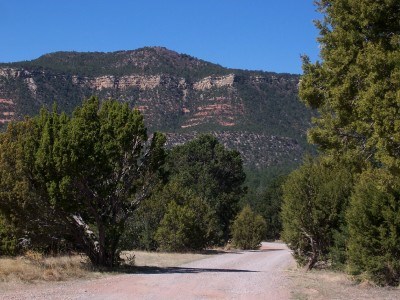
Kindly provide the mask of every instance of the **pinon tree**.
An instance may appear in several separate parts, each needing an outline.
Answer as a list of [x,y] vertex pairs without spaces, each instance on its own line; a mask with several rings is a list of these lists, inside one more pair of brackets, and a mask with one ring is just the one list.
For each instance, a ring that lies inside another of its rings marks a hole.
[[0,191],[0,210],[20,228],[24,229],[26,236],[34,241],[41,240],[44,236],[50,239],[67,237],[84,250],[94,265],[113,266],[117,264],[119,259],[118,251],[119,239],[124,230],[125,222],[138,206],[149,194],[153,185],[157,180],[157,172],[164,159],[163,145],[165,137],[157,133],[148,141],[142,115],[136,110],[130,110],[127,106],[114,101],[105,101],[100,105],[98,99],[92,97],[75,110],[71,118],[63,114],[42,110],[39,117],[11,124],[5,133],[0,136]]

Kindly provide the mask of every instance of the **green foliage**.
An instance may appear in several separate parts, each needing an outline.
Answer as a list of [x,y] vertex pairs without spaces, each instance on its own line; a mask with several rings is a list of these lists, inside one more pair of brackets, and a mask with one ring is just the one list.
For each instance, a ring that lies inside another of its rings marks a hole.
[[195,139],[183,145],[175,147],[168,155],[167,160],[167,169],[170,175],[171,180],[184,187],[189,187],[199,197],[205,200],[217,217],[219,229],[223,232],[223,237],[225,241],[228,239],[230,222],[237,213],[239,200],[246,192],[243,184],[245,180],[245,176],[240,155],[237,151],[228,150],[214,137],[210,135],[202,135]]
[[283,195],[282,186],[289,173],[294,170],[298,163],[294,163],[292,164],[278,165],[259,170],[254,170],[246,169],[246,186],[248,187],[248,191],[241,201],[241,206],[243,207],[248,204],[255,212],[259,214],[265,219],[267,224],[266,239],[271,240],[279,239],[282,230],[281,211],[282,202]]
[[121,247],[125,250],[140,249],[148,251],[156,251],[159,245],[155,239],[155,234],[165,214],[168,204],[175,199],[175,194],[170,190],[174,190],[174,186],[160,184],[149,198],[141,204],[133,215],[127,220],[126,229],[121,238],[122,240]]
[[283,191],[282,186],[285,180],[286,180],[286,176],[281,176],[276,178],[268,185],[266,189],[262,195],[262,202],[258,203],[255,210],[262,215],[265,220],[267,225],[266,236],[265,238],[273,240],[275,239],[279,239],[282,230],[281,211],[282,204],[283,200]]
[[[241,206],[249,205],[254,211],[262,216],[266,221],[267,225],[267,229],[265,238],[268,240],[272,240],[279,239],[282,230],[281,211],[282,201],[283,195],[282,186],[288,174],[284,175],[277,175],[273,178],[263,179],[265,178],[260,179],[258,188],[255,190],[254,185],[250,186],[248,184],[248,192],[241,202]],[[260,182],[263,180],[267,180],[262,183]]]
[[243,185],[245,177],[240,156],[236,151],[227,150],[212,136],[204,135],[181,146],[174,147],[167,155],[165,184],[160,184],[158,188],[148,200],[139,207],[136,214],[129,219],[127,226],[127,234],[123,237],[124,247],[150,250],[161,249],[167,251],[201,250],[208,246],[219,244],[229,238],[229,226],[237,211],[239,200],[245,192]]
[[248,84],[246,76],[238,76],[237,83],[237,87],[240,98],[244,100],[245,105],[248,117],[240,122],[236,127],[240,129],[251,130],[258,132],[262,132],[266,134],[291,137],[304,144],[303,146],[307,147],[305,140],[305,132],[310,126],[310,120],[313,115],[312,111],[298,101],[298,96],[297,89],[298,79],[297,75],[279,74],[279,80],[277,80],[277,74],[266,73],[250,74],[255,77],[264,77],[266,81],[262,81],[257,84]]
[[355,187],[355,191],[351,198],[350,207],[347,214],[347,219],[349,226],[348,255],[350,272],[354,274],[365,273],[367,277],[380,284],[388,284],[398,286],[400,279],[400,181],[398,176],[394,176],[387,171],[374,169],[364,172]]
[[[196,226],[200,226],[194,235],[186,237],[190,244],[184,247],[180,246],[176,246],[180,251],[189,250],[198,250],[210,245],[214,245],[218,243],[221,237],[221,233],[218,227],[217,219],[214,213],[206,202],[202,200],[191,191],[189,187],[184,187],[173,181],[170,181],[153,193],[151,197],[140,205],[137,211],[128,222],[127,227],[127,234],[123,237],[125,246],[128,249],[136,248],[137,249],[153,250],[162,249],[168,251],[174,251],[172,246],[168,246],[163,242],[159,243],[156,238],[156,233],[160,226],[161,222],[165,217],[170,203],[174,202],[175,205],[183,206],[191,211],[196,213],[196,217],[189,222],[197,224],[189,224],[190,229]],[[165,225],[163,231],[172,230],[171,228],[167,229]],[[190,230],[185,233],[190,233]],[[157,239],[162,241],[162,238]]]
[[216,219],[207,203],[199,198],[192,195],[189,199],[186,199],[185,203],[180,205],[173,201],[169,202],[166,212],[156,232],[155,237],[159,245],[159,249],[165,251],[171,251],[178,252],[194,250],[202,250],[211,244],[216,237],[216,233],[218,232]]
[[245,183],[249,190],[249,191],[253,191],[260,194],[264,193],[267,188],[271,185],[274,185],[274,183],[278,178],[286,176],[300,165],[301,161],[299,162],[289,162],[286,164],[275,165],[271,166],[261,169],[253,169],[247,168],[245,169],[246,175],[246,179]]
[[168,251],[176,251],[174,252],[185,251],[191,249],[191,243],[190,239],[193,235],[198,233],[197,230],[199,228],[194,228],[193,220],[195,217],[195,213],[186,206],[178,206],[175,202],[171,202],[168,206],[167,211],[158,228],[155,237],[159,244],[161,250]]
[[352,175],[348,170],[340,165],[322,159],[314,160],[308,158],[302,166],[290,174],[283,187],[283,194],[282,217],[283,227],[282,238],[294,252],[294,256],[301,265],[307,264],[309,269],[313,268],[316,263],[327,260],[330,248],[335,245],[334,235],[344,221],[344,214],[352,188]]
[[143,199],[147,197],[157,180],[157,171],[164,159],[163,145],[165,137],[156,133],[148,143],[142,115],[136,110],[132,111],[127,106],[114,101],[106,101],[100,106],[99,101],[92,97],[75,110],[72,118],[57,113],[55,107],[52,113],[43,109],[38,117],[9,125],[7,131],[0,136],[0,152],[4,155],[0,156],[0,209],[31,239],[32,243],[46,244],[48,240],[60,239],[66,236],[82,247],[92,262],[97,265],[112,266],[118,263],[118,248],[120,236],[124,230],[125,222]]
[[399,1],[384,1],[362,0],[358,1],[338,0],[321,0],[318,7],[324,15],[324,20],[317,23],[320,33],[319,41],[321,45],[320,55],[322,62],[312,63],[305,57],[303,66],[304,72],[300,86],[300,97],[308,106],[319,109],[319,116],[314,121],[315,126],[309,133],[309,139],[324,151],[350,152],[353,157],[359,156],[377,166],[383,164],[396,173],[400,173],[400,125],[398,117],[400,109],[399,95],[400,83],[400,40],[399,13],[400,5]]
[[[63,226],[62,222],[56,222],[57,215],[49,201],[49,197],[46,196],[47,188],[33,183],[41,179],[36,166],[36,153],[38,150],[41,139],[41,128],[40,118],[35,119],[28,119],[22,122],[14,123],[9,125],[6,132],[0,135],[0,151],[2,154],[0,157],[0,211],[15,227],[19,234],[18,238],[23,238],[33,244],[33,247],[45,249],[47,245],[52,245],[51,241],[60,240],[60,230]],[[38,212],[41,213],[38,219]]]
[[0,214],[0,256],[5,255],[15,255],[17,252],[17,241],[15,229],[9,224],[6,221],[4,217]]
[[321,45],[321,62],[312,63],[304,56],[303,67],[304,73],[300,85],[300,97],[308,106],[318,109],[319,115],[313,120],[315,125],[309,132],[309,140],[318,145],[325,155],[333,154],[341,157],[345,163],[350,163],[353,175],[360,174],[360,181],[356,184],[345,222],[340,222],[334,226],[334,244],[331,248],[331,258],[343,262],[345,258],[342,249],[348,248],[349,270],[354,273],[366,273],[369,278],[380,284],[398,285],[399,281],[398,249],[399,249],[397,216],[399,212],[398,179],[400,172],[400,123],[398,118],[400,110],[399,92],[400,88],[400,13],[400,1],[344,0],[321,0],[317,2],[319,10],[324,14],[324,19],[316,23],[320,33],[319,41]]
[[261,243],[265,236],[266,228],[266,223],[262,216],[255,213],[251,210],[250,206],[245,206],[242,210],[237,216],[235,220],[232,225],[231,232],[232,230],[232,242],[234,246],[245,250],[250,249],[257,249],[260,247]]

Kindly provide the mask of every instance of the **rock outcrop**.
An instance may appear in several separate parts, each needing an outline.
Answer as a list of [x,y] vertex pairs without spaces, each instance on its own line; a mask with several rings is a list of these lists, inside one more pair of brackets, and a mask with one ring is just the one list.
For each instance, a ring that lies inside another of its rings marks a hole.
[[0,98],[0,124],[6,124],[10,122],[14,119],[15,111],[15,104],[12,99],[4,99]]

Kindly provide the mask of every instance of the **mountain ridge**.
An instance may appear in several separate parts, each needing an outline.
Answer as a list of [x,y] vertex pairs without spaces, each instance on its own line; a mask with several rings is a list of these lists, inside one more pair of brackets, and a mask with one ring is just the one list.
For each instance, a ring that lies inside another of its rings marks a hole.
[[[159,130],[163,132],[191,136],[191,132],[227,132],[241,137],[246,145],[244,132],[261,136],[270,144],[273,140],[266,136],[291,139],[296,147],[288,147],[288,156],[279,158],[279,162],[273,159],[260,159],[266,163],[262,167],[268,166],[269,162],[281,163],[286,159],[299,159],[306,147],[305,133],[310,124],[312,112],[305,108],[297,99],[297,90],[299,75],[275,73],[271,72],[230,69],[161,47],[146,47],[135,50],[108,52],[57,52],[44,55],[35,60],[0,64],[0,123],[4,126],[13,119],[20,119],[25,115],[35,115],[42,106],[50,108],[53,102],[57,102],[59,108],[69,113],[86,98],[94,94],[101,99],[114,99],[125,102],[143,112],[149,131]],[[246,152],[252,151],[262,152],[262,149],[253,149],[248,145],[248,150],[238,147],[245,157],[253,157]],[[258,162],[245,160],[246,164],[260,167]],[[266,155],[272,155],[267,149],[275,148],[268,145],[265,149]]]

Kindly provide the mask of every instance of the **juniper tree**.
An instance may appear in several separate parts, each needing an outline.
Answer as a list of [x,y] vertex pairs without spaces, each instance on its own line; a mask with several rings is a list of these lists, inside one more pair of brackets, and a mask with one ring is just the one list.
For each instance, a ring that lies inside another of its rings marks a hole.
[[394,176],[383,169],[374,169],[362,173],[360,181],[356,184],[354,193],[352,196],[350,207],[347,213],[349,236],[348,244],[349,268],[350,272],[354,274],[360,274],[365,273],[366,276],[382,285],[387,284],[397,286],[400,281],[400,180],[398,176]]
[[157,177],[157,170],[163,162],[164,154],[162,146],[165,140],[164,136],[157,134],[148,142],[142,115],[137,111],[115,101],[106,101],[100,105],[97,98],[92,97],[75,110],[72,117],[43,110],[38,117],[11,124],[5,133],[0,136],[0,167],[0,210],[20,227],[25,226],[26,235],[36,241],[40,241],[42,237],[62,237],[67,236],[82,248],[95,265],[113,266],[118,263],[119,240],[124,228],[126,219],[133,213],[143,199],[147,197]]
[[232,242],[234,246],[245,250],[252,249],[258,249],[266,234],[267,226],[266,222],[262,216],[252,211],[249,205],[246,205],[240,212],[236,217],[233,223],[231,228],[232,236]]
[[294,252],[294,256],[301,265],[307,265],[308,270],[312,268],[319,262],[326,262],[329,258],[330,249],[335,245],[335,240],[334,236],[336,232],[344,222],[344,216],[350,194],[352,190],[352,174],[345,168],[339,164],[335,164],[324,159],[314,159],[308,158],[301,167],[296,170],[289,175],[283,187],[282,221],[283,225],[282,238]]
[[309,106],[318,109],[320,115],[313,120],[315,125],[309,132],[309,139],[325,152],[338,151],[344,155],[355,157],[359,156],[377,166],[383,164],[398,174],[400,170],[400,121],[398,117],[400,113],[400,2],[396,0],[375,1],[371,0],[317,0],[318,9],[324,14],[324,20],[315,22],[321,33],[318,39],[321,48],[320,53],[321,61],[313,63],[305,56],[303,66],[304,73],[300,85],[300,98]]
[[[351,266],[358,271],[376,275],[373,279],[380,283],[397,284],[399,276],[397,264],[392,264],[390,257],[397,257],[391,249],[400,249],[399,241],[389,235],[397,233],[396,223],[391,216],[398,211],[398,193],[396,189],[374,182],[370,174],[377,174],[376,181],[384,173],[397,178],[400,174],[400,13],[400,2],[396,0],[319,0],[316,5],[325,18],[315,23],[320,31],[319,42],[321,46],[320,55],[321,60],[313,63],[305,56],[303,66],[304,73],[300,85],[300,98],[309,106],[318,110],[319,114],[314,120],[314,126],[309,132],[309,140],[318,146],[324,155],[338,155],[359,166],[352,171],[362,173],[350,203],[350,211],[346,218],[349,225],[348,258]],[[380,254],[368,251],[371,246],[379,249]],[[383,276],[381,271],[390,269],[390,276]],[[370,188],[364,187],[367,181],[374,185]],[[381,229],[388,233],[375,235]],[[383,209],[374,210],[373,206],[379,206]],[[369,231],[366,224],[373,227]],[[375,263],[365,263],[368,259]],[[391,247],[387,246],[390,238]]]

